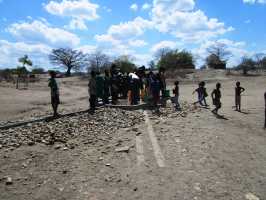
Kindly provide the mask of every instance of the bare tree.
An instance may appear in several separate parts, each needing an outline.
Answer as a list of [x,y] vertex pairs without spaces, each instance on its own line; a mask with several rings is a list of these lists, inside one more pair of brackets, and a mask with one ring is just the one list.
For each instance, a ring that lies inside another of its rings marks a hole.
[[251,58],[247,57],[243,57],[241,62],[237,67],[237,69],[239,69],[243,71],[243,75],[247,75],[248,73],[248,71],[256,69],[255,68],[256,62]]
[[110,58],[109,56],[105,54],[100,51],[96,51],[96,52],[87,55],[88,57],[88,64],[89,62],[88,70],[91,69],[95,69],[93,70],[99,71],[103,70],[109,67],[111,62],[110,63]]
[[71,49],[72,48],[61,48],[57,49],[53,49],[50,55],[49,56],[50,62],[55,65],[59,65],[59,66],[64,68],[68,71],[66,71],[66,76],[71,76],[71,70],[79,71],[84,67],[87,62],[86,57],[83,53],[83,52]]
[[263,59],[265,58],[266,54],[262,53],[257,53],[256,55],[255,53],[254,59],[255,57],[256,66],[259,68],[263,68]]

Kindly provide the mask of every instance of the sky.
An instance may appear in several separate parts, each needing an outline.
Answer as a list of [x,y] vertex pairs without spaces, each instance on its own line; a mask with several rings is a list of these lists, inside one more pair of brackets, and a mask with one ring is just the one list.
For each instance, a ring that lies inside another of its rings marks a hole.
[[48,69],[55,68],[49,62],[48,56],[52,49],[64,47],[80,50],[86,53],[92,53],[99,50],[112,57],[117,57],[121,55],[131,55],[137,65],[145,65],[154,58],[155,53],[162,48],[185,50],[193,53],[198,68],[203,63],[208,54],[206,49],[217,42],[225,44],[232,55],[228,63],[229,67],[236,65],[245,55],[250,57],[258,53],[266,53],[266,0],[132,0],[32,0],[0,0],[0,68],[15,67],[19,65],[18,58],[27,54],[36,66]]

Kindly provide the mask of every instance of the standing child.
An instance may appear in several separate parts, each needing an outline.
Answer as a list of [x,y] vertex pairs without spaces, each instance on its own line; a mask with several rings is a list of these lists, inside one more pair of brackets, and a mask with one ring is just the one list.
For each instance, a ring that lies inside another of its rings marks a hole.
[[90,96],[89,100],[90,104],[90,109],[91,113],[94,113],[95,112],[96,104],[97,97],[96,95],[97,91],[95,90],[97,90],[96,83],[96,75],[95,71],[92,70],[91,73],[91,78],[89,82],[88,87],[89,91],[88,91]]
[[109,72],[106,68],[105,72],[104,83],[103,98],[103,103],[105,104],[109,104],[110,88],[110,79]]
[[175,84],[175,88],[173,89],[173,93],[175,96],[174,97],[174,101],[176,110],[180,111],[181,110],[179,102],[179,81],[177,81],[173,84]]
[[207,107],[208,107],[208,105],[206,99],[208,96],[207,89],[205,87],[206,83],[203,81],[201,85],[202,85],[202,101],[204,102],[204,106]]
[[222,106],[221,101],[221,97],[222,97],[220,89],[221,88],[221,84],[219,83],[216,84],[216,89],[214,89],[211,95],[212,96],[213,104],[215,107],[216,108],[212,110],[213,113],[217,115],[218,113],[218,111],[221,107]]
[[235,92],[235,111],[237,111],[241,112],[241,95],[245,90],[244,88],[240,86],[240,82],[238,82],[236,83]]
[[53,115],[54,117],[58,117],[58,111],[57,113],[58,106],[60,103],[59,94],[59,90],[56,80],[55,81],[56,76],[56,72],[54,71],[50,71],[49,73],[51,78],[49,80],[48,87],[50,87],[51,91],[51,102],[53,110]]
[[264,94],[265,108],[265,120],[264,127],[266,130],[266,91]]

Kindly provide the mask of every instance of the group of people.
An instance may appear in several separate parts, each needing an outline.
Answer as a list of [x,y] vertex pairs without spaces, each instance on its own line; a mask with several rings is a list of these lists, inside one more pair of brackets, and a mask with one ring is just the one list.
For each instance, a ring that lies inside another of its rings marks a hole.
[[[198,100],[193,104],[199,104],[202,106],[206,107],[210,106],[207,103],[206,99],[208,96],[207,90],[205,86],[206,84],[204,81],[199,83],[199,87],[193,92],[193,94],[196,93],[198,94]],[[218,114],[218,110],[222,107],[221,98],[222,98],[221,89],[221,83],[217,83],[216,86],[216,88],[212,91],[211,96],[213,104],[216,107],[211,111],[215,114]],[[241,96],[242,94],[245,90],[245,88],[241,87],[241,83],[238,81],[237,83],[236,81],[235,92],[235,111],[237,111],[241,112]],[[266,100],[265,98],[265,102],[266,104]]]
[[[104,76],[92,70],[90,74],[91,76],[88,86],[90,98],[89,97],[90,107],[90,112],[94,113],[100,98],[103,104],[117,104],[119,98],[127,98],[130,105],[137,105],[140,100],[151,103],[157,110],[161,95],[163,99],[170,96],[169,92],[166,88],[165,73],[165,69],[160,69],[158,73],[150,72],[146,74],[145,67],[142,67],[133,73],[129,73],[125,75],[121,74],[115,65],[112,65],[111,70],[105,70]],[[50,77],[48,85],[51,90],[51,102],[54,113],[54,117],[59,117],[57,110],[60,103],[59,90],[56,80],[56,74],[54,71],[50,71]],[[200,106],[209,107],[206,99],[208,95],[206,87],[206,83],[202,80],[192,94],[197,93],[198,100],[192,104],[199,104]],[[211,94],[212,101],[215,108],[211,111],[216,115],[217,115],[222,106],[221,100],[222,96],[221,89],[221,83],[217,83]],[[241,112],[241,95],[246,89],[242,87],[240,82],[236,82],[235,91],[235,110]],[[172,99],[175,106],[176,110],[181,110],[179,99],[180,94],[179,89],[179,81],[175,81],[173,92],[174,96]],[[264,95],[265,105],[265,119],[264,128],[266,128],[266,91]]]
[[127,99],[129,105],[136,105],[140,103],[140,101],[147,102],[151,102],[155,106],[157,106],[159,102],[161,94],[166,97],[166,92],[165,71],[162,67],[157,74],[153,72],[146,73],[144,66],[135,71],[131,73],[123,74],[118,70],[116,65],[112,65],[111,70],[105,70],[104,76],[92,70],[90,74],[91,76],[88,87],[90,96],[90,111],[93,113],[98,103],[101,99],[103,104],[112,104],[116,105],[119,99]]

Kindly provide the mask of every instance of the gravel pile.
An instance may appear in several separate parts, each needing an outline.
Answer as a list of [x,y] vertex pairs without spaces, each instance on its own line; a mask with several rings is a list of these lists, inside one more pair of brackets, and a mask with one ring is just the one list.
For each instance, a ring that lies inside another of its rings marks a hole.
[[14,128],[6,130],[0,130],[0,148],[16,148],[22,145],[33,145],[36,143],[42,143],[47,145],[51,145],[55,143],[63,143],[72,149],[73,145],[70,141],[77,138],[82,139],[84,144],[93,143],[97,142],[99,140],[106,140],[111,139],[113,134],[120,128],[128,128],[133,126],[143,121],[143,116],[141,112],[123,111],[125,110],[103,108],[96,111],[94,115],[83,114],[79,114],[75,116],[59,118],[50,122],[42,122],[30,124],[22,127]]

